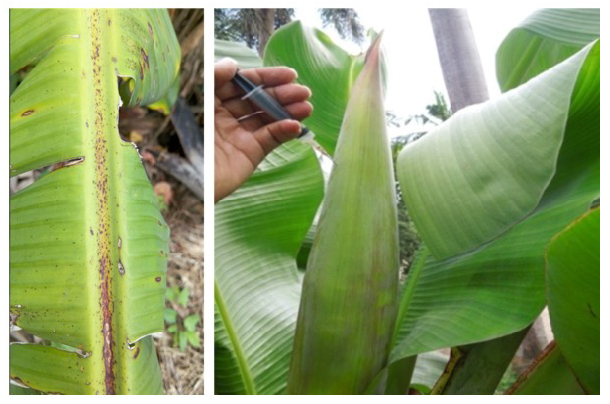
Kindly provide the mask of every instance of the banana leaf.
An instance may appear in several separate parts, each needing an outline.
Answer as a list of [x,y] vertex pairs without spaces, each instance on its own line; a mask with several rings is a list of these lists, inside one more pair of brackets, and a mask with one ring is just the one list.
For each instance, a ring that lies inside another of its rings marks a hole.
[[13,324],[47,341],[68,346],[67,350],[48,345],[12,344],[10,348],[10,377],[21,385],[45,392],[68,394],[143,394],[162,393],[161,377],[151,333],[163,331],[164,290],[169,231],[158,209],[153,191],[134,147],[120,139],[117,125],[120,100],[116,77],[130,78],[134,82],[128,105],[147,104],[163,96],[178,73],[181,52],[166,10],[17,9],[10,12],[10,66],[12,73],[26,67],[32,69],[10,96],[10,174],[14,175],[54,164],[56,169],[10,198],[10,311]]
[[385,129],[379,48],[380,36],[367,52],[366,62],[352,90],[333,159],[334,163],[304,279],[288,383],[288,394],[358,394],[363,392],[373,379],[385,366],[397,308],[398,276],[398,240],[395,185],[389,144]]
[[600,394],[600,209],[596,208],[584,215],[553,238],[546,253],[547,269],[547,293],[551,325],[556,342],[568,364],[585,390],[591,394]]
[[233,58],[234,60],[238,61],[240,68],[244,69],[260,67],[262,66],[262,61],[256,52],[249,48],[241,44],[229,41],[216,39],[214,44],[215,60],[217,61],[222,58],[227,57]]
[[431,389],[442,374],[449,359],[449,355],[436,351],[419,354],[418,356],[411,381],[411,384],[427,386],[428,390]]
[[[274,151],[267,161],[238,191],[218,204],[215,210],[215,303],[217,312],[215,332],[215,393],[226,394],[242,390],[250,394],[278,394],[285,388],[302,278],[296,267],[296,255],[315,213],[323,191],[322,179],[317,159],[309,147],[294,142]],[[279,164],[273,165],[274,160],[280,160]]]
[[332,156],[335,150],[337,139],[354,82],[357,78],[363,65],[363,55],[355,56],[351,55],[337,45],[323,32],[317,29],[305,26],[301,21],[295,21],[278,29],[270,39],[267,44],[263,58],[265,66],[287,66],[296,69],[298,73],[297,82],[309,86],[312,90],[310,101],[314,107],[314,113],[304,121],[305,125],[315,133],[315,140]]
[[549,68],[573,55],[600,36],[600,10],[595,8],[587,9],[547,9],[537,10],[511,31],[501,44],[496,53],[496,73],[498,82],[503,92],[521,85]]
[[599,196],[599,41],[588,45],[572,57],[495,100],[464,109],[438,128],[402,151],[398,161],[398,176],[409,211],[423,240],[435,256],[430,256],[421,270],[407,277],[408,292],[401,296],[407,307],[399,321],[399,337],[391,355],[392,361],[421,352],[491,339],[523,329],[534,320],[545,304],[544,287],[544,249],[552,237],[575,218],[587,210],[592,200]]

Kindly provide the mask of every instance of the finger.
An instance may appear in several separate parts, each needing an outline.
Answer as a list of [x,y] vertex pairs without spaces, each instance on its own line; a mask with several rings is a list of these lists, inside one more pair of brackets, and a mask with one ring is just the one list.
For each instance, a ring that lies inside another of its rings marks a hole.
[[307,101],[303,101],[305,102],[300,102],[288,105],[285,108],[292,117],[297,120],[302,120],[308,118],[313,112],[313,105]]
[[[307,100],[311,96],[311,92],[308,87],[297,84],[287,84],[276,87],[272,87],[265,90],[282,105],[287,105]],[[237,117],[239,117],[259,111],[260,109],[248,101],[243,100],[240,98],[226,99],[222,104],[224,107]]]
[[231,147],[238,151],[249,159],[255,168],[265,156],[266,153],[258,141],[251,132],[245,130],[234,121],[235,125],[231,124],[230,122],[227,124],[221,120],[215,119],[215,141],[221,139],[225,142],[231,145]]
[[[262,85],[265,87],[272,87],[290,83],[294,81],[297,77],[297,73],[294,69],[286,67],[274,67],[270,68],[266,68],[248,69],[240,70],[240,73],[250,80],[256,85]],[[228,83],[221,88],[217,86],[217,90],[216,95],[222,100],[233,98],[238,96],[240,97],[244,95],[244,91],[238,86],[232,83]]]
[[237,70],[237,62],[230,58],[224,58],[215,63],[214,70],[214,81],[215,89],[218,89],[230,82],[230,80],[234,77]]
[[279,145],[295,138],[301,133],[301,125],[298,121],[292,120],[284,120],[276,122],[264,126],[253,133],[254,138],[256,139],[263,149],[266,155]]
[[[245,129],[252,132],[257,130],[263,126],[277,121],[263,113],[249,115],[244,119],[239,120],[240,125]],[[294,120],[302,120],[310,116],[313,111],[313,107],[311,103],[307,102],[299,102],[284,107]]]

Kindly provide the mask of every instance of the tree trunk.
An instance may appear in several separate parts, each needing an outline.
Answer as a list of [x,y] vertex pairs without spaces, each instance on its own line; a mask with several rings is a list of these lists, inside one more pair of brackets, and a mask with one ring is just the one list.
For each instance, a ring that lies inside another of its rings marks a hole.
[[258,35],[258,52],[261,57],[263,56],[264,50],[267,43],[274,31],[275,13],[275,9],[271,8],[272,9],[261,9],[259,10],[262,21],[261,29]]
[[451,105],[451,109],[454,113],[467,106],[485,101],[489,98],[488,92],[483,71],[467,12],[463,9],[430,9],[429,11],[444,79]]

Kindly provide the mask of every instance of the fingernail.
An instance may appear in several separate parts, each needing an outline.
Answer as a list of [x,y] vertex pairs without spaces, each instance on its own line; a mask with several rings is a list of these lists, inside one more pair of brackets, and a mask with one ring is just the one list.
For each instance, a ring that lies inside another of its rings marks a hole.
[[293,119],[292,121],[297,123],[299,128],[298,131],[299,129],[299,133],[302,129],[302,125],[301,122]]
[[217,65],[236,65],[238,64],[236,60],[232,58],[228,57],[223,57],[223,58],[217,61],[216,64]]

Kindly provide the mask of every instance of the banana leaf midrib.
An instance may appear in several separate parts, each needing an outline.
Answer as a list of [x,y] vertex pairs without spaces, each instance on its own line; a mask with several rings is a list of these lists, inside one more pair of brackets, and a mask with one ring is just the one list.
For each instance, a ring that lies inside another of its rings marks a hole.
[[215,289],[215,303],[222,322],[226,332],[231,342],[233,348],[233,352],[236,358],[242,377],[243,385],[246,391],[246,394],[256,394],[253,378],[251,373],[244,353],[231,321],[230,316],[223,299],[216,280],[214,285]]

